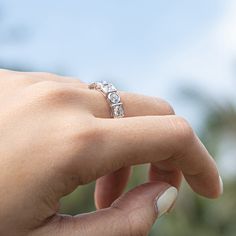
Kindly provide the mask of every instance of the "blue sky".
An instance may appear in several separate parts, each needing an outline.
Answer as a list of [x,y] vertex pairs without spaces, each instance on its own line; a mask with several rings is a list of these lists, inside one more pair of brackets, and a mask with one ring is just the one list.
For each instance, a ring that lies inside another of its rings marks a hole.
[[[176,90],[183,85],[191,85],[216,96],[234,93],[233,68],[236,52],[236,19],[235,15],[236,5],[234,0],[197,0],[193,1],[183,0],[176,1],[172,0],[165,1],[151,0],[106,0],[62,1],[1,0],[0,5],[3,13],[2,22],[0,18],[0,60],[10,64],[14,63],[42,70],[57,71],[78,77],[85,81],[91,81],[99,79],[113,80],[118,86],[125,90],[164,97],[174,105],[178,113],[188,118],[194,125],[196,121],[193,109],[184,107],[175,98]],[[18,26],[28,37],[18,42],[9,42],[5,35],[6,29],[13,27]]]
[[[0,60],[10,64],[17,64],[42,70],[57,71],[78,77],[82,80],[89,81],[100,79],[110,79],[125,90],[163,97],[172,103],[179,114],[185,116],[196,128],[200,115],[191,104],[185,105],[176,99],[176,91],[183,85],[190,85],[219,99],[223,96],[236,97],[235,92],[236,83],[235,76],[236,42],[236,1],[232,0],[141,0],[101,0],[97,1],[93,0],[80,1],[64,0],[59,1],[1,0],[0,5],[3,15],[0,19]],[[14,26],[20,26],[27,36],[26,40],[19,38],[18,43],[9,41],[6,32]]]
[[124,89],[155,95],[169,96],[167,90],[172,83],[183,77],[188,77],[184,69],[179,73],[173,74],[169,73],[176,64],[168,65],[168,61],[172,60],[180,52],[195,46],[194,44],[208,33],[224,16],[225,10],[228,6],[227,1],[214,0],[202,1],[173,1],[158,1],[152,0],[144,1],[109,1],[97,1],[93,0],[81,1],[30,1],[2,0],[1,4],[5,12],[5,25],[19,24],[25,27],[30,37],[24,44],[5,44],[1,49],[1,58],[7,61],[13,61],[42,69],[55,70],[59,68],[72,75],[87,81],[105,77],[118,81]]
[[[0,59],[6,62],[13,62],[42,70],[61,71],[67,74],[79,77],[83,80],[88,81],[104,78],[114,80],[122,89],[163,97],[169,100],[182,113],[187,117],[188,115],[175,100],[172,93],[182,84],[192,84],[204,90],[218,94],[227,90],[227,94],[233,87],[231,65],[233,55],[225,55],[225,46],[230,42],[223,42],[220,37],[226,33],[218,29],[230,16],[230,11],[236,8],[233,0],[197,0],[193,1],[183,0],[176,1],[172,0],[165,1],[151,0],[106,0],[62,1],[1,0],[0,5],[4,12],[3,22],[0,26],[7,28],[16,25],[20,25],[29,37],[25,42],[0,44]],[[4,29],[0,30],[0,40],[4,35]],[[187,118],[192,119],[192,115]]]

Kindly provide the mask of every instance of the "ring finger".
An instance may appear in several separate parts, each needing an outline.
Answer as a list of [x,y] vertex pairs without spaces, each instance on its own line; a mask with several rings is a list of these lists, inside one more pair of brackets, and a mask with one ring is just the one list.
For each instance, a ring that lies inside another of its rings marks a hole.
[[[159,98],[147,96],[124,92],[118,92],[122,99],[123,105],[125,109],[125,116],[128,117],[138,116],[161,115],[174,115],[174,112],[172,108],[168,103],[163,100]],[[131,167],[126,167],[119,170],[108,175],[104,176],[97,180],[96,184],[95,195],[95,200],[97,208],[105,208],[110,206],[112,202],[120,196],[123,192],[127,184],[131,171]],[[97,91],[91,90],[89,96],[90,100],[89,105],[91,111],[95,117],[110,118],[110,109],[103,95]],[[180,171],[175,171],[175,176],[169,171],[167,172],[164,171],[160,172],[155,171],[152,167],[150,170],[150,176],[152,181],[162,179],[162,181],[171,182],[175,186],[179,186],[181,178],[179,177],[181,176]],[[179,178],[172,178],[176,176]]]

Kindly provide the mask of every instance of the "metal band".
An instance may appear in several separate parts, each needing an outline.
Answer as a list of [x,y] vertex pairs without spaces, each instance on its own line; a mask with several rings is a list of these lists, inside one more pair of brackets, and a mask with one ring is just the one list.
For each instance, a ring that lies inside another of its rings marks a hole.
[[110,106],[111,110],[111,116],[114,118],[120,118],[124,117],[124,110],[123,105],[121,101],[121,99],[114,85],[105,81],[97,81],[99,82],[94,82],[90,84],[89,85],[89,89],[94,89],[100,91],[106,98]]

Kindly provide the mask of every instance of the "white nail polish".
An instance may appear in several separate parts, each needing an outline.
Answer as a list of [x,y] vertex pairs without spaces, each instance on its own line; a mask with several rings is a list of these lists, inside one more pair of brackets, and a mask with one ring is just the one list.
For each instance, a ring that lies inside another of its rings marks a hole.
[[224,191],[223,181],[222,180],[221,176],[219,176],[220,188],[220,194],[222,195]]
[[176,200],[178,194],[178,190],[174,187],[170,187],[161,194],[156,201],[156,206],[158,214],[158,217],[160,217],[168,211],[172,206]]

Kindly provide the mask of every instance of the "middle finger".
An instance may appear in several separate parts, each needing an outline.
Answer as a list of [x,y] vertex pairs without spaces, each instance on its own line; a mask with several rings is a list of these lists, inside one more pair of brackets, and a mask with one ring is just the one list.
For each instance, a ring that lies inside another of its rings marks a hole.
[[[120,196],[123,192],[127,184],[131,171],[131,167],[124,167],[106,176],[101,177],[96,181],[95,198],[96,208],[105,208],[110,206],[112,202]],[[159,98],[147,96],[124,92],[119,92],[119,94],[122,98],[123,105],[125,109],[126,113],[125,115],[130,117],[135,116],[158,115],[170,115],[174,114],[172,107],[165,101]],[[99,92],[95,90],[90,90],[88,96],[90,99],[88,104],[94,116],[98,117],[109,118],[110,116],[110,108],[105,99],[103,95]],[[158,178],[158,173],[156,173],[155,180],[159,179]],[[167,179],[171,179],[168,176]],[[178,181],[177,185],[180,183]]]

